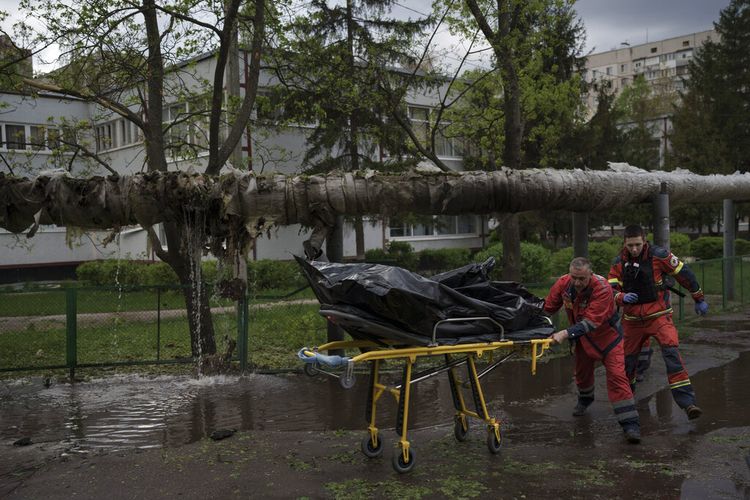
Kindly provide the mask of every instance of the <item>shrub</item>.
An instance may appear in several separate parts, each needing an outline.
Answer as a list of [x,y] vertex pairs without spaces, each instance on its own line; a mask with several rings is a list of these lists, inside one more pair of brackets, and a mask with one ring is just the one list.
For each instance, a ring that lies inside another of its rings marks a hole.
[[525,283],[536,283],[544,281],[550,277],[552,272],[551,255],[551,251],[541,245],[532,243],[521,242],[521,267],[522,281]]
[[592,264],[592,268],[595,273],[606,277],[609,272],[613,261],[620,252],[622,247],[622,242],[616,245],[612,245],[609,241],[606,242],[589,242],[589,259]]
[[386,250],[381,248],[376,248],[372,249],[366,250],[365,254],[365,258],[366,262],[379,263],[385,263],[390,264],[396,262],[388,254]]
[[[589,260],[591,261],[593,272],[606,277],[613,261],[620,251],[622,247],[622,238],[611,238],[602,242],[589,242]],[[561,276],[569,272],[569,264],[573,257],[573,247],[566,247],[559,250],[552,255],[551,262],[551,266],[554,276]]]
[[292,261],[280,261],[264,259],[263,260],[251,261],[248,262],[248,275],[249,287],[262,290],[277,288],[296,288],[304,286],[306,282],[297,263]]
[[215,260],[208,260],[201,263],[202,276],[204,281],[211,283],[215,283],[218,278],[218,262]]
[[735,242],[735,255],[739,256],[744,255],[750,255],[750,240],[742,239],[736,239]]
[[141,266],[141,284],[146,285],[176,285],[180,283],[176,274],[169,265],[163,262],[157,262],[150,264],[145,264]]
[[[121,259],[109,259],[85,262],[77,267],[76,274],[79,280],[95,286],[111,286],[116,284],[138,286],[178,285],[179,281],[177,276],[168,264],[161,262],[144,262]],[[203,261],[202,266],[202,278],[205,282],[214,283],[217,277],[217,261]]]
[[413,247],[408,242],[392,241],[388,245],[388,251],[387,251],[389,258],[395,260],[395,265],[411,270],[415,270],[417,265],[418,257],[414,252]]
[[76,270],[76,274],[79,280],[85,281],[88,284],[98,286],[119,285],[136,285],[140,283],[141,274],[139,271],[139,263],[125,259],[110,259],[106,260],[91,261],[80,264]]
[[573,257],[573,247],[566,247],[560,249],[553,254],[551,258],[551,267],[553,276],[558,277],[563,275],[569,272],[569,264]]
[[502,272],[502,261],[503,247],[502,243],[498,242],[489,246],[475,254],[473,260],[476,262],[483,262],[490,257],[494,257],[496,262],[493,270],[490,274],[492,278],[497,280],[500,279]]
[[421,270],[428,270],[436,272],[442,272],[458,268],[471,262],[471,253],[469,249],[463,248],[445,248],[441,249],[425,249],[418,253],[419,262],[418,267]]
[[[549,278],[552,272],[551,256],[551,252],[547,249],[540,245],[526,242],[521,242],[521,280],[525,283],[533,283],[543,281]],[[496,266],[492,273],[492,279],[500,279],[502,272],[502,265],[501,267],[503,248],[502,243],[496,243],[477,253],[472,260],[478,262],[482,262],[491,256],[496,258]]]
[[373,249],[365,251],[365,258],[367,262],[371,262],[397,266],[411,270],[415,270],[418,262],[418,255],[414,253],[413,248],[408,242],[395,241],[391,241],[385,250],[381,249]]
[[705,236],[694,240],[691,244],[692,255],[698,259],[706,259],[721,258],[723,254],[723,238],[716,236]]
[[[682,257],[691,255],[691,250],[690,246],[691,244],[689,236],[681,233],[670,232],[670,250],[675,256]],[[647,241],[654,243],[653,233],[649,233],[647,236]]]
[[679,257],[682,257],[691,255],[691,242],[689,236],[685,234],[679,233],[670,233],[670,248],[671,252]]

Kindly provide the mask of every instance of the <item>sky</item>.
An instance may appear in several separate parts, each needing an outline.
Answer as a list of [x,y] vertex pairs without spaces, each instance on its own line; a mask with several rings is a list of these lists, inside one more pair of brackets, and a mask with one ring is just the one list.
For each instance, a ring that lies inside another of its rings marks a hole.
[[[729,4],[729,0],[578,0],[575,4],[575,8],[583,20],[587,34],[585,53],[601,52],[620,47],[622,43],[629,43],[631,46],[671,37],[712,29],[714,21],[718,20],[719,12]],[[450,67],[457,65],[467,46],[453,37],[443,28],[437,35],[439,54],[445,56],[445,64]],[[419,13],[426,13],[430,10],[431,0],[397,0],[397,15],[407,17],[419,17]],[[18,0],[0,0],[0,11],[6,11],[13,17],[18,11]],[[481,64],[482,57],[486,60],[488,52],[475,57],[472,65]],[[7,31],[12,23],[6,20],[1,27]]]
[[696,32],[713,29],[713,22],[718,21],[720,11],[729,5],[730,0],[579,0],[574,6],[583,20],[587,31],[586,51],[601,52],[617,48],[624,42],[635,45]]

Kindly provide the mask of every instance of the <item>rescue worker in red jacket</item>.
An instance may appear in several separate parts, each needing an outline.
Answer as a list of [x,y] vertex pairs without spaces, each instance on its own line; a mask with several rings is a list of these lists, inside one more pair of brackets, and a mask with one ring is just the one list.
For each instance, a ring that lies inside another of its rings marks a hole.
[[640,443],[640,425],[630,385],[625,372],[622,332],[617,311],[609,284],[602,276],[593,274],[590,261],[579,256],[571,261],[568,274],[557,280],[546,297],[544,309],[547,314],[552,314],[564,307],[570,326],[549,336],[556,344],[568,339],[575,342],[575,380],[578,390],[578,401],[573,412],[573,416],[582,416],[594,399],[594,365],[597,360],[605,366],[608,397],[627,440],[632,443]]
[[613,263],[607,278],[615,291],[615,303],[623,308],[623,325],[625,341],[626,372],[634,388],[638,359],[645,342],[652,337],[660,344],[672,395],[675,401],[686,413],[689,419],[698,418],[703,411],[696,405],[695,393],[679,352],[678,333],[673,323],[669,289],[672,277],[691,293],[697,314],[704,315],[708,312],[708,304],[693,272],[671,252],[660,247],[650,245],[645,239],[645,232],[638,224],[625,227],[623,250]]

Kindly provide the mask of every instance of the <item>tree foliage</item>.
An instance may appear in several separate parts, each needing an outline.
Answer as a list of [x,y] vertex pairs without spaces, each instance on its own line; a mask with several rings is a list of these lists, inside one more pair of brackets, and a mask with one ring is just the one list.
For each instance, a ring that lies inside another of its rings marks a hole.
[[707,41],[695,55],[689,65],[690,78],[686,80],[681,104],[674,117],[674,132],[672,138],[675,164],[699,173],[730,173],[735,171],[746,172],[750,167],[750,121],[747,114],[750,109],[750,95],[747,91],[750,86],[750,54],[746,49],[750,40],[750,3],[746,0],[734,0],[721,13],[715,29],[720,39]]
[[[258,84],[261,54],[264,44],[266,15],[274,15],[264,0],[243,3],[239,0],[219,2],[171,0],[159,3],[152,0],[84,0],[72,3],[41,0],[21,0],[21,10],[37,25],[30,49],[35,52],[54,43],[61,48],[64,65],[41,80],[24,79],[25,84],[42,91],[51,91],[97,105],[95,120],[123,119],[134,124],[144,141],[143,169],[151,173],[166,172],[170,166],[202,168],[206,174],[215,175],[227,164],[250,119]],[[226,219],[206,220],[208,198],[198,192],[182,205],[141,220],[155,253],[172,268],[184,286],[189,319],[193,354],[200,362],[215,354],[216,346],[208,301],[209,291],[201,278],[201,256],[209,240],[215,255],[231,266],[239,266],[250,242],[249,236],[244,229],[226,225]],[[249,34],[250,68],[246,76],[244,96],[224,96],[229,62],[239,57],[232,51],[239,30]],[[96,148],[80,147],[83,152],[118,177],[108,158],[97,153]],[[196,61],[211,58],[209,75],[196,71]],[[166,240],[163,245],[152,225],[157,218],[163,224]],[[111,224],[112,229],[119,230],[121,224]]]
[[[719,38],[707,41],[689,63],[689,78],[684,81],[685,88],[681,95],[682,100],[674,115],[673,123],[671,164],[675,167],[685,168],[701,174],[719,173],[746,172],[750,169],[750,121],[747,114],[750,109],[750,96],[747,91],[750,86],[750,56],[746,49],[750,40],[750,2],[743,0],[734,0],[721,12],[719,20],[714,26]],[[719,227],[722,211],[719,204],[699,203],[675,210],[675,219],[683,224],[697,229]],[[747,211],[740,206],[738,212],[739,217]]]
[[386,95],[378,91],[381,81],[397,74],[396,67],[412,67],[419,58],[414,52],[415,40],[426,26],[427,20],[400,20],[388,15],[394,3],[390,0],[351,0],[339,5],[320,0],[314,0],[303,15],[296,16],[287,26],[281,47],[273,53],[275,66],[281,83],[276,88],[287,119],[299,123],[315,123],[307,139],[307,149],[303,162],[309,171],[325,171],[335,168],[350,170],[382,164],[382,147],[391,154],[402,152],[406,134],[387,120],[392,104]]

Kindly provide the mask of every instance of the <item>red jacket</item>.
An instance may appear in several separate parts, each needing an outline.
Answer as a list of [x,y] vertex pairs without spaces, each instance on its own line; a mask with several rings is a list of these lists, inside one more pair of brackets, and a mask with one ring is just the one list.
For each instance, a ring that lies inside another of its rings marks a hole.
[[577,293],[572,283],[570,275],[563,276],[556,281],[545,300],[544,311],[549,314],[553,314],[564,306],[570,325],[567,330],[570,339],[581,339],[581,343],[588,356],[595,359],[600,359],[620,341],[622,337],[620,325],[610,286],[602,276],[592,274],[589,284],[581,293]]
[[[623,320],[639,320],[650,319],[673,313],[672,309],[669,290],[665,286],[665,278],[670,275],[681,285],[689,291],[695,301],[703,300],[703,293],[693,272],[673,254],[667,250],[657,246],[651,246],[646,242],[638,258],[633,258],[624,248],[620,255],[614,261],[608,276],[608,280],[615,292],[615,300],[616,304],[623,307]],[[624,293],[636,290],[626,290],[624,267],[629,264],[638,263],[645,268],[650,260],[651,270],[645,269],[641,275],[650,274],[655,288],[655,300],[636,304],[627,304],[623,302]]]

